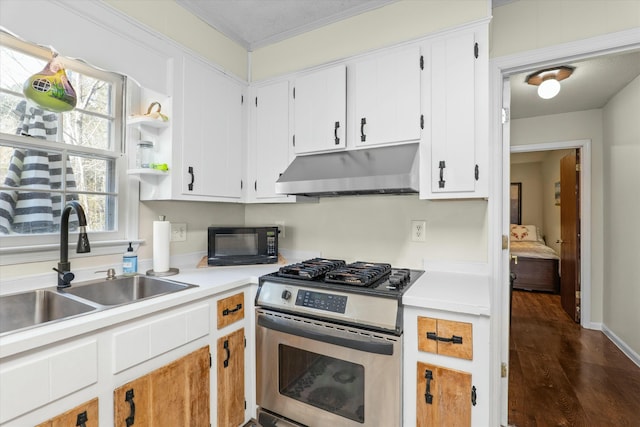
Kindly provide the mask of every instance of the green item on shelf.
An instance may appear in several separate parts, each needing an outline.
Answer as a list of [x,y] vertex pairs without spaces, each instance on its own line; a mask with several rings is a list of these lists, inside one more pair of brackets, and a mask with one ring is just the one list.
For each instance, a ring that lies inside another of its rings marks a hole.
[[153,169],[164,171],[168,171],[169,169],[167,164],[165,163],[160,164],[152,163],[151,166],[152,170]]

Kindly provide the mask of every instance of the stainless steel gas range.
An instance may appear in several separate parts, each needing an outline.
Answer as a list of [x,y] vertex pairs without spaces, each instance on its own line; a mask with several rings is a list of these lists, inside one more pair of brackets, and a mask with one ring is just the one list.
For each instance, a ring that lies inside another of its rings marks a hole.
[[316,258],[307,261],[282,267],[279,271],[260,278],[256,299],[256,346],[258,422],[264,427],[279,426],[339,427],[358,426],[400,426],[402,422],[402,307],[401,302],[402,294],[422,275],[424,271],[392,268],[390,264],[361,262],[347,264],[341,260]]

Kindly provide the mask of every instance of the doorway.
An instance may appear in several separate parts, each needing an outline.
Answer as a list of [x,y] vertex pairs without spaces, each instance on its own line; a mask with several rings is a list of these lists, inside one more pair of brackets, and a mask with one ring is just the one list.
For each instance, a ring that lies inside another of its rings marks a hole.
[[[491,62],[492,108],[491,140],[498,142],[492,147],[492,157],[495,167],[493,175],[492,193],[496,196],[490,206],[491,217],[490,236],[509,236],[509,162],[511,146],[509,137],[511,94],[504,80],[519,73],[565,62],[594,58],[615,53],[631,52],[640,48],[640,39],[631,35],[625,39],[618,36],[604,36],[569,45],[540,50],[496,59]],[[495,398],[501,402],[499,409],[495,408],[495,416],[503,426],[508,424],[508,375],[509,345],[509,310],[510,304],[509,281],[509,263],[506,238],[502,238],[502,246],[499,239],[492,241],[490,250],[492,267],[494,275],[493,305],[501,308],[492,319],[492,332],[499,336],[500,345],[492,353],[493,366],[501,367],[493,377],[496,393]],[[582,286],[582,303],[581,326],[591,329],[599,329],[600,325],[591,321],[591,303],[589,293],[591,289],[591,270],[585,261],[580,272]],[[586,260],[591,259],[591,240],[594,236],[588,232],[581,235],[581,259]],[[535,151],[555,148],[555,142],[523,144],[517,147],[520,151],[528,148]],[[591,230],[591,210],[582,208],[583,215],[582,230]],[[581,206],[591,206],[590,194],[582,194]],[[591,156],[591,146],[588,142],[582,151],[583,156]],[[591,171],[582,169],[582,179],[591,181]],[[584,159],[584,164],[587,169],[591,164]],[[601,239],[601,234],[595,237]]]

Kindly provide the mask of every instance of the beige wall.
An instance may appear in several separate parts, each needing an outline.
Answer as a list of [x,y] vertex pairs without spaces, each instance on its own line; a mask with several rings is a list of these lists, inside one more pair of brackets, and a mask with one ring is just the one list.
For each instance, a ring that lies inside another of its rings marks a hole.
[[180,44],[188,47],[205,58],[214,62],[229,72],[247,81],[248,61],[246,50],[241,46],[220,33],[179,5],[173,0],[104,0],[107,4],[149,27],[151,29],[167,36]]
[[543,210],[545,229],[545,238],[548,246],[552,247],[560,255],[561,246],[558,240],[560,240],[560,206],[555,206],[555,183],[560,181],[560,159],[574,150],[554,150],[546,153],[542,166],[542,183],[544,191],[543,196]]
[[637,186],[640,181],[640,123],[637,116],[640,109],[640,77],[637,77],[604,107],[604,134],[605,190],[604,247],[605,264],[603,297],[604,325],[638,354],[640,354],[640,335],[637,330],[640,323],[640,280],[638,274],[638,265],[640,265],[640,251],[637,244],[640,240],[640,230],[637,226],[638,211],[640,213],[640,191]]
[[511,165],[511,183],[521,183],[521,212],[522,224],[527,225],[536,225],[543,232],[545,228],[543,212],[543,203],[542,166],[541,162],[530,162],[526,163],[516,163]]
[[591,218],[592,226],[590,231],[592,255],[590,262],[591,276],[591,322],[601,322],[603,314],[602,302],[603,298],[604,269],[603,213],[603,183],[604,179],[603,162],[603,126],[602,109],[585,111],[515,120],[511,121],[511,145],[522,145],[587,139],[591,140],[591,153],[592,157],[591,172],[592,176],[591,187]]
[[252,81],[257,81],[336,60],[364,52],[420,37],[430,33],[490,16],[489,2],[485,0],[401,0],[380,8],[321,28],[260,49],[252,53]]
[[494,9],[490,35],[490,56],[495,57],[513,54],[611,33],[640,27],[640,0],[523,0],[518,0]]

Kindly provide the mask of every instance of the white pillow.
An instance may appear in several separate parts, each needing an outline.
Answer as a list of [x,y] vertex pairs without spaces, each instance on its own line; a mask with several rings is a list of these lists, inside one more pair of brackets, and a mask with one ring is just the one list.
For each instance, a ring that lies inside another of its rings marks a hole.
[[533,225],[523,225],[511,224],[510,236],[511,240],[516,241],[538,241],[538,236],[537,227]]

